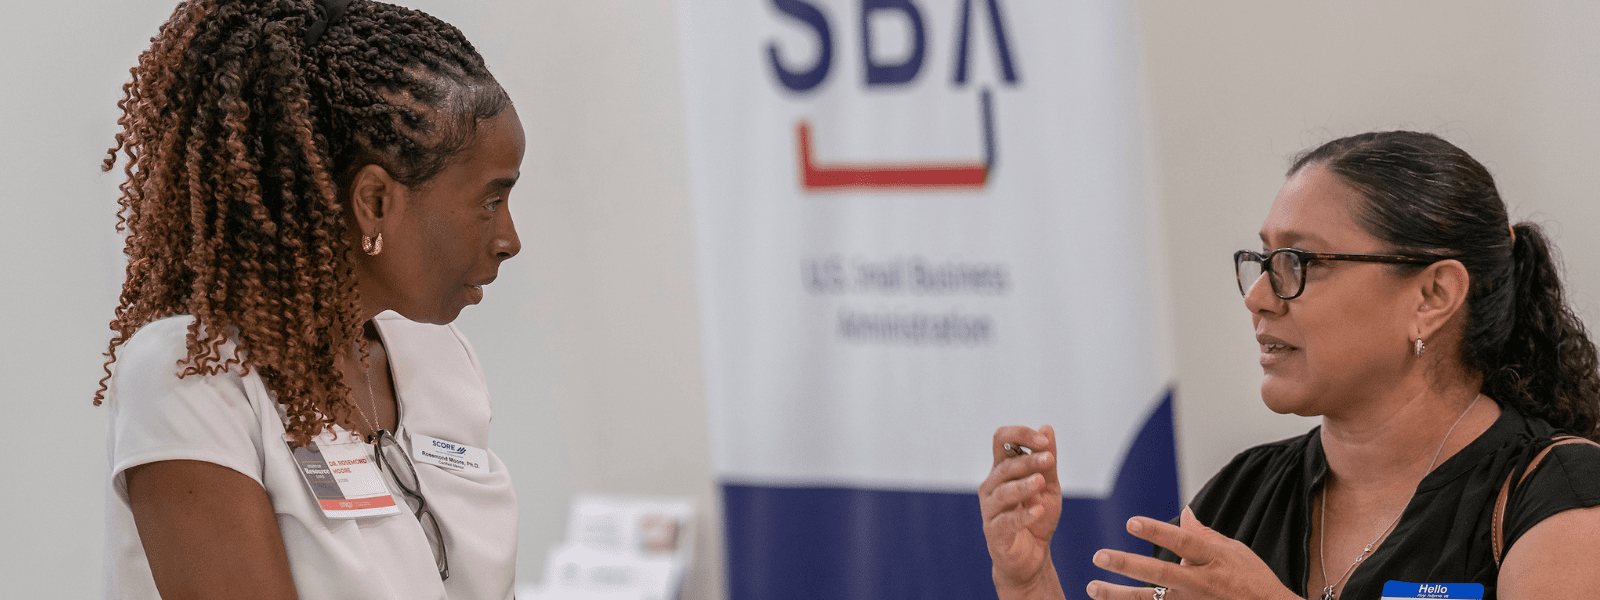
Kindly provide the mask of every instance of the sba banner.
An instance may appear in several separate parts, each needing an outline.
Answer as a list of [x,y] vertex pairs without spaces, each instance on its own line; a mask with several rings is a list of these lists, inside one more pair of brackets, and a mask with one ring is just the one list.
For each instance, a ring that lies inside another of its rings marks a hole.
[[1179,505],[1173,436],[1168,328],[1159,221],[1150,164],[1136,3],[1106,0],[682,0],[678,1],[696,225],[713,460],[723,493],[731,599],[876,600],[995,597],[975,489],[989,471],[991,434],[1000,424],[1054,425],[1058,432],[1065,511],[1052,551],[1070,597],[1081,597],[1084,582],[1104,575],[1088,561],[1098,547],[1149,550],[1123,531],[1131,514],[1174,518]]

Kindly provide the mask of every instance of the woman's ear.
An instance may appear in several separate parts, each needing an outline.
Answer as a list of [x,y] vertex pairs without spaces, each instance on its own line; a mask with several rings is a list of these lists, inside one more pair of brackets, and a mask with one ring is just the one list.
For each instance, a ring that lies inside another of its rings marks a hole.
[[397,200],[397,196],[404,188],[388,174],[384,168],[376,164],[367,164],[359,169],[353,178],[350,190],[350,200],[356,219],[354,224],[362,235],[375,235],[382,232],[384,220]]
[[1423,338],[1431,338],[1452,318],[1464,308],[1470,287],[1470,277],[1465,267],[1457,260],[1449,259],[1433,263],[1418,274],[1418,284],[1421,288],[1421,301],[1417,307],[1417,325]]

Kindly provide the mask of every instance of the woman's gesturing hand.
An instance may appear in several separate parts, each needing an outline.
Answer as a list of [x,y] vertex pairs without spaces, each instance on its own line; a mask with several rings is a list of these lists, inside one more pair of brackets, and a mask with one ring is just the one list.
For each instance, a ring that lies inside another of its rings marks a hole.
[[[1053,428],[1047,425],[1036,430],[1020,426],[1001,427],[994,435],[992,447],[994,462],[991,471],[978,490],[983,519],[983,528],[994,567],[993,575],[1001,599],[1040,598],[1060,598],[1063,594],[1049,554],[1049,544],[1060,517],[1062,505],[1061,487],[1056,473],[1056,446]],[[1032,454],[1021,454],[1007,449],[1007,445],[1030,449]]]
[[[1170,550],[1182,557],[1181,564],[1170,563],[1156,558],[1107,549],[1098,550],[1093,559],[1096,566],[1138,580],[1169,588],[1164,600],[1300,600],[1298,596],[1284,586],[1267,565],[1248,547],[1201,524],[1187,506],[1181,514],[1179,526],[1143,517],[1134,517],[1128,521],[1127,530],[1135,536]],[[1087,586],[1087,593],[1096,600],[1152,600],[1152,588],[1120,586],[1097,580]]]

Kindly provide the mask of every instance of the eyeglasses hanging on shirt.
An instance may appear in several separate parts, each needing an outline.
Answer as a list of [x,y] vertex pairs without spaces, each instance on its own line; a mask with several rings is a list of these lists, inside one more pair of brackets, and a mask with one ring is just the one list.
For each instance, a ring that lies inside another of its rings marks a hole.
[[377,448],[379,467],[392,473],[396,482],[414,506],[413,512],[421,525],[432,549],[441,580],[447,580],[449,576],[447,555],[441,529],[421,492],[414,464],[404,450],[400,443],[389,430],[380,429],[374,437]]

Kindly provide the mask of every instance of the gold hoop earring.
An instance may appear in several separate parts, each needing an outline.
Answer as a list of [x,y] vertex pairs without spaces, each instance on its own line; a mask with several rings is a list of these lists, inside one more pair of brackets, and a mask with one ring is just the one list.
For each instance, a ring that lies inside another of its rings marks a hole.
[[1419,356],[1423,355],[1426,346],[1424,340],[1420,337],[1415,340],[1414,349],[1415,356]]
[[375,238],[371,237],[363,236],[362,243],[363,251],[370,256],[375,256],[382,252],[383,246],[383,239],[380,231]]

